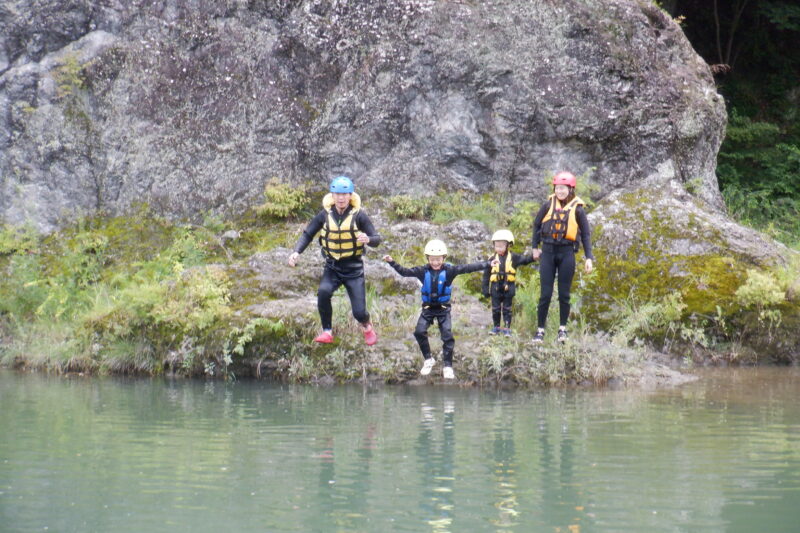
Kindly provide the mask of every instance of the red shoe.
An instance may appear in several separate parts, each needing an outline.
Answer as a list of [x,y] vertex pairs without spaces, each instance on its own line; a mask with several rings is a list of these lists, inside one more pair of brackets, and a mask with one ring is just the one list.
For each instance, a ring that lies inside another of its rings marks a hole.
[[376,344],[378,339],[377,335],[373,327],[370,325],[368,329],[364,330],[364,336],[366,345],[371,346]]
[[315,342],[320,343],[331,343],[334,341],[334,337],[332,333],[328,331],[323,331],[322,333],[317,336],[314,340]]

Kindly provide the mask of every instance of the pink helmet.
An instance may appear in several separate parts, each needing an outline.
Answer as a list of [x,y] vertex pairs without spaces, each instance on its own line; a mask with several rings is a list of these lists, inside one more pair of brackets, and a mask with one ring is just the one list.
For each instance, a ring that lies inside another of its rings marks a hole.
[[575,189],[577,181],[575,176],[571,173],[566,171],[556,173],[553,179],[553,185],[566,185]]

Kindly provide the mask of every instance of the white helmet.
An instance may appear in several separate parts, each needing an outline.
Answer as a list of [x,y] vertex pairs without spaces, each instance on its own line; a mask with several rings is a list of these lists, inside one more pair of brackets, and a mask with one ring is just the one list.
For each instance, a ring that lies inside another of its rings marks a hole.
[[511,231],[506,229],[502,229],[494,232],[491,239],[493,241],[508,241],[509,245],[513,245],[514,241],[514,237]]
[[440,240],[434,239],[427,243],[424,249],[424,254],[427,256],[447,256],[447,248],[444,242]]

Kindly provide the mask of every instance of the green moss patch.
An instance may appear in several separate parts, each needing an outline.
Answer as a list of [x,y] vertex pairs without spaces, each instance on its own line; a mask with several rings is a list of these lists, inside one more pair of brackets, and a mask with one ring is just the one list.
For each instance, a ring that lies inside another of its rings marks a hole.
[[609,227],[618,228],[633,219],[636,237],[624,253],[610,253],[604,244],[612,240],[604,238],[605,227],[594,228],[596,265],[596,272],[586,278],[582,313],[600,329],[613,332],[626,332],[625,339],[655,343],[658,348],[697,355],[696,347],[703,348],[702,358],[716,346],[725,347],[733,343],[741,346],[756,345],[766,352],[765,359],[779,361],[794,361],[797,356],[797,346],[791,347],[785,343],[782,349],[766,348],[765,338],[774,339],[782,335],[791,335],[787,327],[798,311],[798,306],[785,299],[781,288],[777,300],[767,298],[769,289],[774,296],[776,288],[755,285],[753,289],[757,294],[750,298],[755,304],[744,298],[741,288],[751,283],[750,279],[757,274],[777,281],[780,276],[766,268],[754,268],[752,261],[734,254],[725,255],[713,253],[695,255],[677,254],[670,250],[670,242],[677,240],[694,239],[700,242],[724,242],[723,236],[713,234],[716,230],[699,227],[690,217],[688,227],[684,228],[669,217],[652,209],[653,199],[631,194],[622,196],[623,211],[610,217]]

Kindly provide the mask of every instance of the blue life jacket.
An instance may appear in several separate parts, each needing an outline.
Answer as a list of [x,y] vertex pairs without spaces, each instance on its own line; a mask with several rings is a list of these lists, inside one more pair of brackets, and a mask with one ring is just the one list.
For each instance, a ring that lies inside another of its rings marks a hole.
[[433,272],[430,268],[426,269],[423,283],[421,290],[422,302],[425,304],[444,304],[449,303],[452,289],[451,284],[446,284],[447,273],[444,265],[438,273],[435,287],[433,287]]

